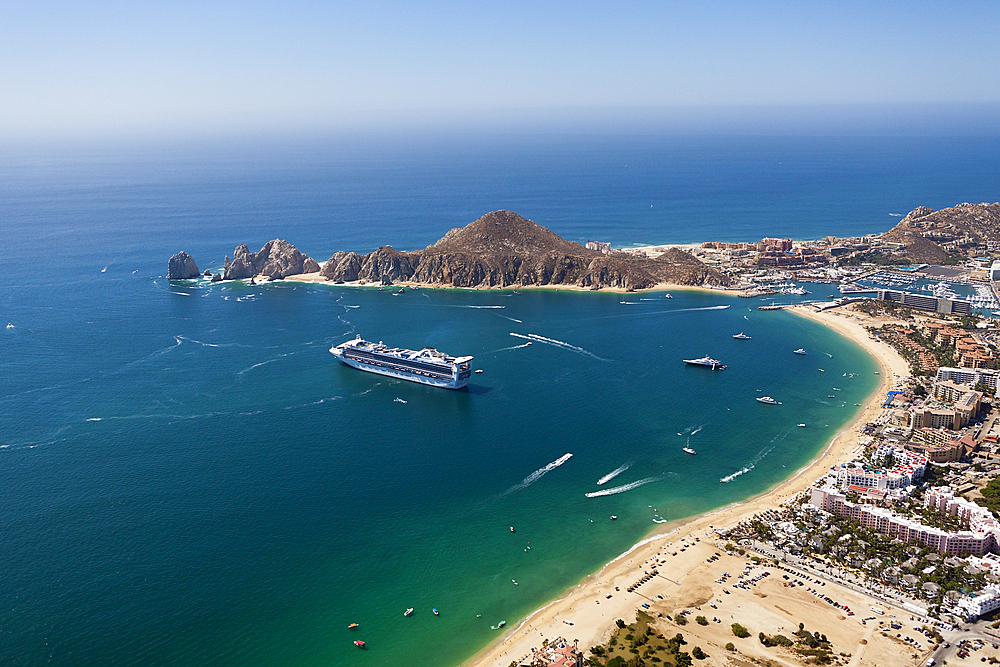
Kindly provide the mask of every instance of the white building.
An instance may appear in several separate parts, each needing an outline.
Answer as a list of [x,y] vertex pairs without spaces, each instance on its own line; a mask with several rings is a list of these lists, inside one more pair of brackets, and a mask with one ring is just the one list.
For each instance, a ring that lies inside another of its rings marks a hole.
[[965,596],[957,603],[958,608],[966,612],[967,616],[970,620],[978,618],[995,610],[1000,609],[1000,586],[993,584],[989,584],[983,589],[973,594]]

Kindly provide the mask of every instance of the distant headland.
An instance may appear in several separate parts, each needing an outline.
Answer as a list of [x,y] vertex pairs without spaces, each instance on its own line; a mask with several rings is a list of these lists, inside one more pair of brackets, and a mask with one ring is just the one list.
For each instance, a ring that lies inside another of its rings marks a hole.
[[[464,227],[450,230],[439,241],[419,251],[402,252],[385,245],[367,254],[338,250],[322,265],[284,240],[269,241],[257,254],[240,244],[213,280],[277,280],[308,275],[320,282],[390,285],[395,283],[470,288],[561,286],[595,290],[608,289],[631,291],[666,285],[739,289],[751,284],[750,278],[764,269],[799,271],[805,279],[830,279],[822,273],[835,266],[955,263],[1000,249],[1000,203],[962,204],[937,211],[923,206],[912,210],[889,232],[848,239],[830,237],[797,245],[789,239],[767,239],[754,243],[705,242],[688,247],[666,246],[612,251],[609,243],[575,243],[509,210],[490,212]],[[182,251],[169,260],[168,279],[187,279],[200,276],[194,259]]]

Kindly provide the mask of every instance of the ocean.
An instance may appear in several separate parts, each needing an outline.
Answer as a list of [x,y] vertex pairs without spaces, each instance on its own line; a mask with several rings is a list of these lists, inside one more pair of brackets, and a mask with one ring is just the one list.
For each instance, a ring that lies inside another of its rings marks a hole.
[[[322,140],[209,145],[4,149],[0,163],[0,217],[4,242],[0,293],[0,388],[0,662],[6,665],[458,665],[523,617],[630,547],[659,523],[701,513],[764,491],[805,464],[850,420],[877,384],[876,363],[857,346],[791,313],[755,311],[756,302],[707,292],[621,294],[556,291],[383,290],[289,283],[259,286],[165,281],[166,259],[183,249],[213,272],[239,242],[255,250],[271,238],[284,238],[321,262],[337,250],[419,249],[490,210],[510,208],[572,240],[606,240],[617,245],[859,234],[886,230],[911,208],[997,199],[998,143],[957,139],[573,137],[396,142]],[[391,380],[338,365],[327,349],[357,334],[405,347],[431,346],[476,358],[469,390],[454,392]],[[684,365],[681,360],[708,354],[730,365],[724,372]],[[766,393],[782,403],[771,407],[753,400]]]

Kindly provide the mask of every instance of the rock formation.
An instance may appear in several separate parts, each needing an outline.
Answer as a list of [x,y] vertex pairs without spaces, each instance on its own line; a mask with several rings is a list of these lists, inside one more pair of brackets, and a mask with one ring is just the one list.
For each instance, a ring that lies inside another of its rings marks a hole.
[[172,256],[168,262],[168,274],[167,276],[169,280],[180,280],[194,278],[200,276],[200,272],[193,258],[187,253],[182,251]]
[[263,275],[274,281],[292,275],[318,272],[320,268],[318,263],[284,240],[273,240],[268,242],[256,253],[251,253],[245,244],[239,245],[234,251],[233,260],[225,256],[224,275],[225,280],[245,279]]
[[553,232],[510,211],[501,210],[487,214],[463,228],[452,229],[437,242],[421,251],[403,253],[386,246],[364,256],[355,253],[337,252],[325,264],[321,275],[332,281],[403,282],[407,281],[463,287],[497,287],[539,285],[571,285],[596,289],[607,287],[642,289],[661,283],[696,285],[729,285],[729,277],[678,249],[672,249],[655,259],[642,258],[624,254],[605,255],[564,239]]
[[909,213],[892,229],[883,235],[884,240],[903,244],[908,258],[913,262],[938,263],[949,257],[949,251],[965,254],[982,250],[992,242],[1000,242],[1000,203],[962,204],[936,211],[924,206],[918,207]]

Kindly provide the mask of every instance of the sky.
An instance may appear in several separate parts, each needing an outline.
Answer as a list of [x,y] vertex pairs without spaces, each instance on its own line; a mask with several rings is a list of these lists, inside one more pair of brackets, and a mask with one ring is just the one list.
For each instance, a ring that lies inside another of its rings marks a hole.
[[808,122],[882,124],[942,122],[960,128],[985,123],[1000,128],[1000,2],[744,0],[597,2],[500,1],[335,1],[61,2],[6,2],[0,19],[0,136],[10,138],[102,135],[336,131],[379,128],[509,126],[628,127],[643,125],[749,128]]

